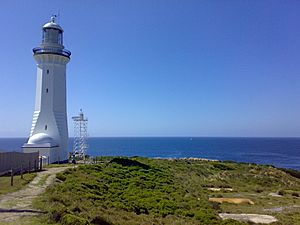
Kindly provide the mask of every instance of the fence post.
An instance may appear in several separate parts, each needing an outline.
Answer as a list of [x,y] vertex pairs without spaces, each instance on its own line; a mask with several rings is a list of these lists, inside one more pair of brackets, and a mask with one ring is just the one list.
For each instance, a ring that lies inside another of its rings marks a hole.
[[21,173],[21,179],[23,179],[23,164],[21,164],[21,170],[20,175]]
[[28,174],[31,170],[31,161],[29,161],[29,163]]
[[40,172],[42,169],[42,162],[43,158],[41,156],[40,159],[40,164],[39,168],[40,166]]
[[12,167],[10,173],[11,171],[11,186],[13,186],[13,170]]

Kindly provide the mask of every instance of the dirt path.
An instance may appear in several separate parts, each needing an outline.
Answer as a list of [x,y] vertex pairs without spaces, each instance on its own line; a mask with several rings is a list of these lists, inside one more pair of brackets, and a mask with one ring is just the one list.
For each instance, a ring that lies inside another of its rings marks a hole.
[[43,212],[33,209],[32,204],[32,200],[45,191],[46,188],[54,182],[57,173],[61,172],[72,167],[60,167],[56,168],[48,168],[46,171],[38,172],[36,177],[24,188],[16,192],[10,193],[0,196],[0,224],[6,224],[12,222],[12,223],[17,222],[17,224],[20,224],[16,221],[24,217],[38,215]]

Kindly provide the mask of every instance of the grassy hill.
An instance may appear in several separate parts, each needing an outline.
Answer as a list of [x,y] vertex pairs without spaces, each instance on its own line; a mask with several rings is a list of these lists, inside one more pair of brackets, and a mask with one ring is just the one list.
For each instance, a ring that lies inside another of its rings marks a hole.
[[[36,206],[48,213],[41,219],[50,224],[58,223],[67,224],[101,224],[105,225],[114,224],[126,225],[141,224],[207,224],[211,225],[218,224],[246,224],[237,221],[220,219],[218,213],[224,212],[231,213],[255,213],[273,215],[280,221],[272,224],[300,224],[300,179],[296,178],[297,170],[289,175],[289,171],[283,171],[270,166],[264,166],[253,164],[226,162],[217,162],[186,159],[174,160],[142,158],[124,158],[98,157],[98,165],[82,165],[59,174],[57,184],[47,189],[46,193],[36,202]],[[251,199],[255,205],[243,204],[217,203],[208,201],[210,197],[235,197]]]

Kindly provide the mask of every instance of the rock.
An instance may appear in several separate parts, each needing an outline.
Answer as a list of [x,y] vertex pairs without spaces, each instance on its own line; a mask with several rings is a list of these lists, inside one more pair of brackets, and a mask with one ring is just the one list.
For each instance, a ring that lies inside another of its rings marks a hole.
[[276,212],[282,212],[284,208],[282,207],[273,207],[275,208],[265,209],[262,211]]
[[270,193],[267,195],[274,197],[283,197],[283,196],[276,193]]
[[208,190],[216,192],[221,191],[221,190],[228,191],[232,192],[234,190],[231,188],[208,188]]
[[220,213],[219,215],[223,220],[227,219],[231,219],[243,222],[248,222],[264,224],[268,224],[279,221],[274,217],[269,215],[253,214],[236,214]]
[[208,188],[208,190],[213,191],[221,191],[221,188]]

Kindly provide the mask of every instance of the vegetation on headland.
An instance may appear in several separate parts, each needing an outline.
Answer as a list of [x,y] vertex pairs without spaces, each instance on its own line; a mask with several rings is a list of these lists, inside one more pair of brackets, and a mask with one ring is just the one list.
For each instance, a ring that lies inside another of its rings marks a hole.
[[[245,224],[232,220],[221,220],[218,216],[219,212],[238,213],[255,213],[273,215],[280,221],[273,224],[300,224],[300,209],[295,206],[300,206],[300,179],[274,167],[242,163],[193,160],[176,160],[141,158],[137,157],[127,158],[97,157],[98,165],[82,165],[57,175],[58,182],[47,190],[35,203],[37,207],[48,213],[41,219],[47,219],[48,223],[73,224],[101,224],[105,225],[114,224],[126,225],[141,224],[207,224],[211,225],[218,224]],[[252,200],[254,205],[244,204],[216,203],[208,201],[209,197],[244,197]],[[216,193],[211,188],[221,188]],[[279,195],[273,196],[269,193],[278,193]]]

